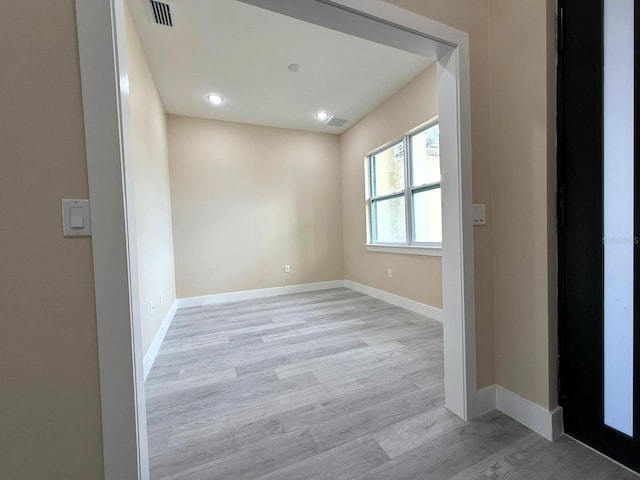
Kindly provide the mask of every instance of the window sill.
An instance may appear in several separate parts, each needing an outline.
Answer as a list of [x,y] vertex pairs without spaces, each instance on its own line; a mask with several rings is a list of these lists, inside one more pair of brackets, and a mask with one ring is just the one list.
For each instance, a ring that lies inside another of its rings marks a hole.
[[403,254],[429,256],[435,256],[442,257],[442,250],[441,246],[427,246],[405,245],[396,245],[374,244],[365,244],[367,251],[372,252]]

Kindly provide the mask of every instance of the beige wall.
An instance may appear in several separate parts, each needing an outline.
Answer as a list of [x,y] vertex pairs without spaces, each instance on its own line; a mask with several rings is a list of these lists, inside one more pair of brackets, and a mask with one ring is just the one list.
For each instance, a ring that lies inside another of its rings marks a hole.
[[555,323],[555,267],[555,244],[553,234],[553,205],[555,141],[552,110],[547,106],[553,104],[554,41],[549,20],[555,11],[553,2],[537,0],[386,0],[389,2],[469,33],[470,41],[473,177],[474,203],[487,203],[488,227],[474,229],[476,317],[478,386],[482,387],[495,382],[547,408],[556,406],[555,371],[555,347],[557,335]]
[[60,199],[65,198],[88,198],[79,65],[73,0],[49,2],[26,0],[17,2],[4,2],[0,23],[0,57],[3,66],[0,80],[0,479],[97,480],[103,478],[99,381],[91,238],[63,238]]
[[[344,258],[345,278],[360,283],[440,308],[442,307],[442,262],[440,257],[367,252],[365,245],[367,239],[366,224],[364,161],[366,155],[377,148],[400,137],[412,129],[435,117],[438,112],[436,67],[435,63],[419,75],[386,101],[340,136],[342,179]],[[387,271],[391,267],[394,278],[388,278]]]
[[[127,7],[126,12],[127,46],[129,66],[130,110],[135,208],[136,212],[136,235],[138,262],[140,312],[143,352],[147,352],[152,341],[175,299],[175,282],[167,137],[165,112],[130,12]],[[150,306],[151,302],[154,307],[152,312]]]
[[554,29],[547,22],[549,12],[553,12],[551,3],[537,0],[490,0],[491,97],[492,101],[490,114],[493,185],[495,373],[497,383],[545,407],[554,407],[556,403],[555,378],[556,325],[555,318],[555,234],[553,200],[555,190],[554,133],[555,126],[553,96],[555,85],[548,77],[554,70],[554,65],[548,65],[548,36]]
[[[339,150],[338,136],[169,115],[167,119],[168,128],[177,294],[178,298],[340,279],[344,278],[343,265]],[[284,273],[285,264],[291,265],[291,273]]]

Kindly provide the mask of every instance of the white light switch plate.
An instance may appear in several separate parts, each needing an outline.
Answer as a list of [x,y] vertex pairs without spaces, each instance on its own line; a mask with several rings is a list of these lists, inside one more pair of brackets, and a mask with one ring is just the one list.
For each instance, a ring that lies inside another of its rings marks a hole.
[[483,204],[473,204],[473,222],[474,226],[486,225],[486,206]]
[[90,207],[89,200],[85,199],[62,199],[63,231],[65,237],[91,236],[91,228]]

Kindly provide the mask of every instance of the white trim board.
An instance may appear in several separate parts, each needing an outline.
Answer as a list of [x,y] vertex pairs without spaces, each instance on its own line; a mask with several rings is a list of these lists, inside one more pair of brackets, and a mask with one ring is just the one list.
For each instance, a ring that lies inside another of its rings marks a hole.
[[334,280],[332,281],[318,282],[277,287],[240,291],[208,295],[182,298],[178,299],[178,308],[192,307],[244,300],[290,294],[324,290],[344,287],[344,280]]
[[397,295],[349,280],[344,280],[344,286],[351,289],[386,302],[431,318],[438,321],[443,322],[444,315],[442,309],[425,304]]
[[484,414],[496,409],[496,385],[492,385],[481,389],[477,391],[476,396],[476,400],[474,403],[475,407],[473,411],[470,411],[470,418],[477,418]]
[[87,169],[91,207],[92,241],[96,307],[102,425],[103,468],[105,480],[130,479],[145,480],[149,478],[147,433],[141,334],[136,236],[131,137],[129,118],[128,75],[124,0],[75,0],[82,89]]
[[563,434],[563,422],[562,407],[557,407],[550,411],[498,385],[493,385],[482,389],[477,392],[475,418],[494,409],[499,410],[552,442]]
[[156,358],[169,328],[174,318],[178,308],[178,303],[175,299],[164,319],[143,359],[144,379],[146,380]]
[[349,280],[335,280],[330,281],[257,289],[183,298],[177,299],[177,308],[194,307],[229,302],[291,294],[325,290],[336,288],[347,288],[381,300],[391,304],[417,313],[441,322],[443,321],[443,310],[429,305]]
[[296,285],[286,285],[282,287],[262,288],[251,290],[241,290],[237,292],[219,293],[211,295],[204,295],[196,297],[177,298],[178,308],[193,307],[200,307],[204,305],[213,305],[217,303],[234,302],[256,298],[274,297],[280,295],[287,295],[294,293],[314,292],[320,290],[328,290],[334,288],[348,288],[399,307],[412,311],[441,322],[444,318],[444,313],[442,309],[413,300],[349,280],[331,280],[327,282],[304,283]]

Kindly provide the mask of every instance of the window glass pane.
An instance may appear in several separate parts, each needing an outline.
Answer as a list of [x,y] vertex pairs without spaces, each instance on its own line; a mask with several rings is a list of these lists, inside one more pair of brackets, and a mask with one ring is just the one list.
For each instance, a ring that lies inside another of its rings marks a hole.
[[439,139],[439,125],[434,126],[411,137],[412,186],[416,186],[440,182],[441,177],[440,172]]
[[405,187],[404,170],[404,144],[401,142],[371,157],[373,188],[373,196],[380,196],[403,191]]
[[392,198],[392,199],[376,201],[372,203],[372,219],[373,241],[381,243],[402,243],[406,242],[405,209],[405,201],[404,196]]
[[413,194],[413,229],[415,242],[442,242],[441,192],[440,188],[430,190],[419,192]]
[[604,415],[604,424],[633,437],[634,413],[634,192],[634,14],[634,0],[609,0],[604,3],[604,237]]

